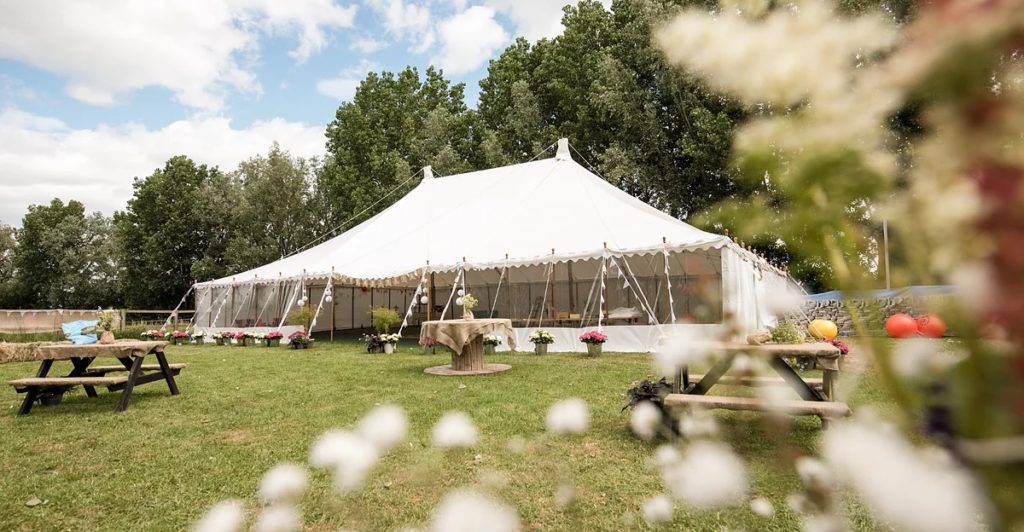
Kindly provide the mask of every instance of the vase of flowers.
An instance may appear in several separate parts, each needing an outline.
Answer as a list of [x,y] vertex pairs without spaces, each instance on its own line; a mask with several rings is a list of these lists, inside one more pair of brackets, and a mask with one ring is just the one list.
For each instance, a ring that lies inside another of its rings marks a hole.
[[163,340],[166,336],[165,332],[158,330],[147,330],[140,335],[143,339],[150,340]]
[[265,346],[265,333],[248,333],[248,346]]
[[169,333],[170,341],[175,345],[182,345],[188,342],[189,336],[185,331],[175,330]]
[[201,331],[197,329],[193,331],[191,335],[191,339],[194,344],[199,345],[203,345],[205,342],[205,334]]
[[217,346],[231,345],[230,344],[233,337],[233,333],[227,332],[215,332],[212,336]]
[[266,347],[279,347],[283,334],[279,331],[270,331],[264,335],[264,340]]
[[380,337],[383,344],[384,352],[386,354],[392,354],[396,351],[397,345],[400,339],[399,335],[395,333],[390,334],[387,333],[380,335]]
[[239,331],[234,334],[235,345],[241,347],[247,346],[248,334],[242,331]]
[[603,343],[607,342],[608,336],[599,331],[593,330],[594,331],[589,331],[580,336],[580,341],[587,344],[588,356],[596,357],[601,355]]
[[472,310],[476,308],[479,302],[477,298],[470,293],[467,293],[461,297],[461,302],[464,310],[463,315],[463,319],[468,320],[473,320],[474,318]]
[[112,344],[116,341],[112,331],[113,319],[113,312],[109,311],[102,311],[99,316],[97,326],[101,331],[101,332],[98,342],[101,344]]
[[501,337],[495,334],[487,334],[483,336],[484,354],[487,355],[494,354],[497,346],[502,343]]
[[289,336],[289,344],[292,349],[307,349],[313,340],[308,335],[305,331],[301,331],[292,332]]
[[423,348],[423,354],[435,354],[437,342],[436,338],[432,337],[428,337],[424,339],[422,337],[419,341],[419,345]]
[[548,350],[548,345],[554,343],[554,338],[552,334],[543,330],[537,330],[529,335],[529,341],[535,345],[535,354],[540,355],[546,355]]

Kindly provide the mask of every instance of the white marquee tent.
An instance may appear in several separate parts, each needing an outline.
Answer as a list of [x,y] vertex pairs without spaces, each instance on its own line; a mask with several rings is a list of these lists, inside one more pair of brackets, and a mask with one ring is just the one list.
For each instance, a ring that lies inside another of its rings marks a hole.
[[196,284],[196,327],[208,331],[245,328],[280,328],[298,301],[316,314],[313,332],[368,327],[370,307],[394,307],[410,326],[428,318],[457,317],[455,287],[470,291],[482,302],[475,315],[512,318],[518,342],[523,347],[530,332],[541,327],[557,336],[551,351],[584,350],[576,338],[585,330],[601,327],[609,336],[606,351],[647,351],[667,327],[720,327],[724,315],[731,315],[746,330],[774,322],[765,300],[773,290],[792,286],[785,273],[723,236],[701,231],[636,199],[592,173],[571,158],[567,142],[563,139],[554,158],[445,177],[433,177],[428,166],[419,185],[384,211],[340,235],[291,256],[234,276]]

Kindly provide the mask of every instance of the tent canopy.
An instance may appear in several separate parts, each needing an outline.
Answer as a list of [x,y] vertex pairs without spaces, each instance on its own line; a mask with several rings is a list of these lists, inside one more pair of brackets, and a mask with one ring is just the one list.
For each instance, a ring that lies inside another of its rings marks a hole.
[[434,272],[456,271],[464,260],[466,269],[516,267],[598,258],[607,254],[629,256],[674,251],[696,251],[729,246],[742,253],[727,237],[701,231],[623,192],[571,159],[564,138],[554,158],[434,179],[428,169],[419,185],[390,207],[348,231],[314,247],[250,271],[204,283],[199,286],[237,285],[299,278],[314,279],[331,277],[351,284],[369,286],[396,286],[416,282],[425,267]]

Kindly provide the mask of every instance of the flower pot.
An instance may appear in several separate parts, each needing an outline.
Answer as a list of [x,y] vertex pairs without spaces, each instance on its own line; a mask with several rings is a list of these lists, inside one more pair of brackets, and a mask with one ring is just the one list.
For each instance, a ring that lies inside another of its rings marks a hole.
[[308,343],[292,343],[290,344],[292,348],[293,349],[307,349],[308,347]]
[[280,345],[280,338],[275,338],[273,339],[265,339],[266,345],[268,347],[279,347]]
[[587,356],[593,357],[597,357],[601,355],[602,351],[603,343],[587,343]]
[[463,319],[466,320],[473,320],[474,318],[473,312],[470,310],[466,310],[464,309],[463,315]]
[[185,340],[184,338],[174,337],[173,336],[172,341],[173,345],[183,345]]
[[495,352],[496,347],[492,345],[489,345],[485,344],[484,347],[484,354],[487,355],[493,355]]
[[392,343],[385,343],[384,346],[384,353],[387,354],[393,354],[395,351],[396,345]]
[[103,330],[99,338],[98,342],[105,345],[112,344],[116,342],[115,338],[112,332],[108,330]]
[[193,338],[193,343],[196,345],[203,345],[207,342],[205,342],[205,337],[195,337],[197,338]]
[[241,347],[245,347],[247,344],[247,339],[245,338],[238,339],[236,338],[235,342],[236,342],[235,346]]
[[548,350],[548,344],[544,343],[535,343],[535,355],[546,355]]

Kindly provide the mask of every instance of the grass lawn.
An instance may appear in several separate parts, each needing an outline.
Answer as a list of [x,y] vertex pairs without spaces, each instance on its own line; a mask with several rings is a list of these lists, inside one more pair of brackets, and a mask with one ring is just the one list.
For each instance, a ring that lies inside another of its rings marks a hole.
[[[211,504],[226,498],[241,498],[254,507],[257,483],[265,470],[282,461],[305,462],[311,442],[327,429],[351,425],[376,404],[395,403],[407,410],[411,424],[410,440],[383,460],[361,492],[346,496],[336,494],[326,473],[317,472],[303,505],[306,526],[312,530],[387,530],[428,525],[432,508],[449,489],[483,483],[517,508],[526,529],[585,530],[644,528],[638,509],[646,498],[660,492],[661,482],[647,462],[657,444],[638,441],[628,431],[624,394],[630,383],[650,376],[649,355],[607,354],[596,360],[573,355],[495,355],[489,359],[514,366],[510,372],[485,377],[457,378],[424,375],[423,368],[446,362],[447,355],[421,355],[416,347],[404,347],[395,355],[368,355],[356,343],[319,344],[311,350],[193,346],[167,348],[170,361],[190,364],[178,379],[182,394],[172,398],[162,382],[138,387],[127,413],[114,413],[117,395],[104,392],[92,400],[78,387],[57,408],[35,407],[30,416],[14,416],[21,396],[3,389],[0,456],[0,530],[186,530]],[[792,530],[800,526],[784,499],[800,486],[795,474],[781,463],[777,435],[764,429],[765,418],[754,413],[718,412],[727,439],[748,463],[753,493],[773,501],[777,512],[770,521],[755,516],[745,506],[718,512],[677,511],[675,526],[687,530]],[[444,412],[457,409],[468,413],[482,433],[476,449],[443,453],[429,448],[430,429]],[[550,404],[572,395],[586,400],[592,412],[591,428],[584,436],[552,438],[544,433],[544,417]],[[782,437],[786,448],[813,451],[821,431],[818,418],[798,418]],[[860,379],[852,404],[885,402],[870,379]],[[34,375],[36,364],[0,365],[2,380]],[[562,510],[553,501],[562,482],[576,486],[576,502]],[[508,452],[508,439],[518,435],[528,440],[525,456]],[[861,509],[850,509],[852,524],[860,529],[874,526]],[[31,508],[24,503],[34,496],[49,503]],[[70,363],[57,363],[54,373],[70,371]]]

